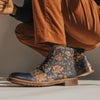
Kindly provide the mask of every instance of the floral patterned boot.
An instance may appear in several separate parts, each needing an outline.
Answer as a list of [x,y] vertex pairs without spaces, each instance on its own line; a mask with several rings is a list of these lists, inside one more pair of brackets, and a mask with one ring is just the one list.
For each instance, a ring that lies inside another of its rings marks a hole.
[[47,86],[59,84],[67,86],[77,85],[78,84],[78,80],[76,76],[76,72],[75,67],[73,61],[74,63],[74,57],[73,59],[74,54],[74,50],[73,48],[60,45],[53,45],[51,50],[50,51],[48,55],[44,61],[41,65],[42,66],[37,67],[36,69],[29,73],[21,73],[19,72],[10,74],[8,80],[14,83],[23,85],[24,86]]
[[94,72],[94,70],[92,66],[89,62],[85,54],[84,53],[84,49],[79,48],[75,48],[74,51],[74,62],[76,70],[77,77],[85,76],[90,74]]

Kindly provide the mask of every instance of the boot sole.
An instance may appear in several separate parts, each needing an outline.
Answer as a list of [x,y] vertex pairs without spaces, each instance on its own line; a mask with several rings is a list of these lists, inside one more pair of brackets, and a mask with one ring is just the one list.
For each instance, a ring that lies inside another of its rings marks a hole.
[[18,84],[25,86],[51,86],[56,85],[69,86],[78,85],[78,78],[77,77],[75,78],[63,79],[54,81],[46,82],[38,82],[40,83],[37,82],[27,81],[19,79],[13,78],[14,77],[9,77],[8,80],[9,81],[13,83]]
[[77,71],[77,77],[81,77],[86,76],[90,74],[94,73],[94,70],[92,66],[88,66],[90,67],[86,67],[81,70]]

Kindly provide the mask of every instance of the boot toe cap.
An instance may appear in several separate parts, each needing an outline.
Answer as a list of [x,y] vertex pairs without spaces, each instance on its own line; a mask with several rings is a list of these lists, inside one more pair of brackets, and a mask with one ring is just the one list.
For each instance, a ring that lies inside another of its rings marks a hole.
[[32,81],[33,78],[31,74],[29,73],[25,73],[15,72],[17,73],[12,73],[9,75],[9,79],[14,78],[24,80],[28,81]]

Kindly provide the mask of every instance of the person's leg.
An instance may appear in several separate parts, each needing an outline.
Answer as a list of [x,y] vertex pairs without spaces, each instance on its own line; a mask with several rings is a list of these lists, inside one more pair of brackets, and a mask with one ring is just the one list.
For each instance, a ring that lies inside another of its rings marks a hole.
[[99,5],[98,7],[94,0],[73,0],[75,1],[71,0],[63,0],[62,5],[62,9],[64,21],[66,34],[67,35],[66,38],[67,38],[66,40],[68,45],[72,47],[78,48],[82,48],[86,50],[84,51],[88,51],[93,49],[100,45],[100,20]]
[[47,42],[59,44],[66,45],[65,31],[64,26],[64,22],[61,10],[62,10],[61,5],[62,0],[51,0],[53,1],[49,0],[32,0],[33,11],[34,25],[35,42],[36,43],[45,43]]
[[[16,30],[15,30],[17,38],[19,39],[19,41],[26,45],[30,47],[34,50],[38,52],[45,57],[47,56],[50,48],[51,48],[50,45],[46,43],[36,44],[34,40],[35,36],[34,38],[34,32],[33,25],[28,23],[21,23],[21,24],[17,26]],[[86,69],[83,70],[84,67],[88,67],[90,70],[90,64],[89,64],[87,59],[85,59],[86,57],[85,58],[83,54],[78,55],[80,54],[76,54],[79,56],[74,56],[74,60],[76,67],[77,75],[80,75],[86,73],[88,69],[84,70]],[[67,33],[66,36],[66,45],[67,43],[70,47],[70,42],[72,44],[76,43],[74,44],[79,44],[79,48],[81,48],[82,46],[83,48],[84,44],[81,45],[81,47],[80,46],[80,43],[69,36],[68,35]],[[78,73],[81,72],[80,74]],[[83,63],[84,61],[84,65]],[[82,59],[79,59],[80,58]]]
[[[32,28],[31,26],[31,32],[27,27],[27,33],[25,30],[25,28],[20,28],[20,30],[22,30],[21,34],[18,34],[19,28],[18,30],[19,26],[16,30],[16,34],[19,40],[23,43],[31,47],[32,45],[32,48],[38,51],[42,54],[42,51],[44,52],[49,50],[48,42],[50,43],[54,43],[59,44],[66,45],[66,41],[65,34],[63,18],[61,11],[61,4],[62,0],[55,0],[51,2],[50,0],[32,0],[33,12],[33,20],[34,18],[33,22],[34,26],[33,25],[34,35],[34,40],[31,39],[33,38],[25,39],[25,38],[32,37],[33,33]],[[47,53],[45,54],[43,54],[43,56],[47,55]],[[41,50],[43,46],[44,50],[42,50]],[[22,34],[23,36],[24,34],[24,39],[21,38],[23,38]],[[26,33],[28,34],[26,36],[25,32]],[[28,33],[28,31],[30,32],[32,33]],[[20,26],[22,27],[21,24]],[[38,48],[39,46],[39,50]]]
[[[74,14],[77,12],[74,12],[82,9],[80,7],[80,9],[78,8],[82,5],[81,4],[80,0],[70,1],[72,0],[63,0],[62,3],[62,13],[64,21],[66,38],[66,42],[67,46],[75,48],[74,49],[74,61],[76,69],[77,75],[78,77],[83,76],[85,76],[94,72],[94,70],[90,63],[89,62],[85,54],[84,55],[85,51],[88,51],[92,49],[96,48],[96,45],[88,45],[82,42],[84,41],[80,41],[80,39],[79,40],[74,38],[78,37],[78,38],[82,38],[80,37],[84,38],[83,40],[86,40],[84,39],[86,38],[82,37],[85,34],[81,33],[76,34],[75,32],[73,33],[71,35],[71,31],[73,32],[73,30],[71,30],[69,32],[69,27],[67,27],[69,22],[70,22],[77,25],[79,22],[76,22],[80,20],[80,18],[78,19],[77,17],[79,16],[76,14],[79,14],[80,17],[80,13],[75,14],[77,15]],[[76,7],[78,10],[75,10]],[[82,34],[83,34],[81,37],[80,35]],[[81,23],[79,26],[80,28]],[[75,19],[76,17],[76,21]],[[83,27],[82,25],[81,27]],[[74,37],[75,35],[76,37]],[[73,28],[73,25],[72,26]]]
[[15,30],[15,33],[18,40],[23,44],[31,48],[42,55],[42,56],[46,57],[48,54],[50,47],[51,46],[47,43],[41,44],[35,44],[34,37],[35,39],[34,34],[33,23],[22,23],[18,24]]
[[77,80],[75,68],[73,59],[74,53],[74,48],[68,47],[66,45],[65,33],[64,26],[63,18],[61,10],[61,1],[63,0],[33,0],[33,8],[34,26],[35,43],[37,44],[41,44],[50,43],[50,49],[48,55],[42,64],[38,67],[36,67],[36,69],[29,73],[13,73],[9,76],[9,80],[12,82],[28,86],[28,85],[35,86],[47,86],[57,84],[64,83],[64,85],[76,85],[78,84],[78,80]]

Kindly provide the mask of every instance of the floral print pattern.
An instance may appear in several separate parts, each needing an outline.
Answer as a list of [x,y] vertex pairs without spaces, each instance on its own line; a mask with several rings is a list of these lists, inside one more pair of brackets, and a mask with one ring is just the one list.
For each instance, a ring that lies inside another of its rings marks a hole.
[[[24,74],[22,73],[19,74],[21,75],[23,76],[20,77],[15,76],[18,75],[18,74],[13,75],[15,77],[19,79],[24,80],[32,81],[37,83],[44,82],[48,82],[61,79],[72,78],[76,77],[76,72],[75,67],[73,61],[74,63],[74,57],[73,59],[74,54],[74,50],[73,48],[60,45],[55,45],[57,44],[53,45],[49,52],[48,56],[46,58],[43,63],[37,66],[36,69],[31,72],[27,74],[28,75],[28,79],[27,76],[26,77],[24,72]],[[10,75],[11,78],[13,76],[11,75]]]
[[61,79],[73,78],[76,77],[77,73],[77,71],[81,70],[83,68],[88,66],[89,65],[87,60],[86,57],[83,52],[84,52],[84,50],[79,48],[75,48],[58,45],[53,45],[49,52],[48,56],[46,58],[42,64],[38,65],[37,65],[36,69],[29,73],[13,73],[9,76],[12,77],[23,80],[32,81],[37,83],[44,82],[48,82]]
[[87,58],[84,53],[84,49],[78,48],[76,49],[74,49],[74,62],[76,70],[77,73],[78,71],[84,69],[86,67],[87,67],[91,66]]
[[61,79],[72,78],[76,77],[76,73],[74,65],[73,61],[74,62],[73,56],[74,54],[74,49],[70,47],[62,46],[58,45],[54,45],[52,49],[50,51],[44,62],[39,66],[37,66],[37,68],[31,72],[31,74],[33,77],[33,81],[38,82],[45,82]]

